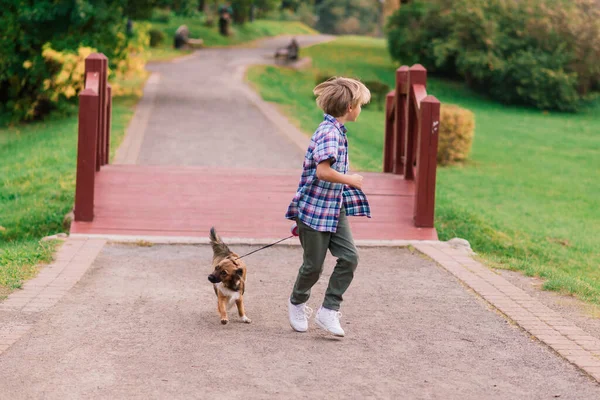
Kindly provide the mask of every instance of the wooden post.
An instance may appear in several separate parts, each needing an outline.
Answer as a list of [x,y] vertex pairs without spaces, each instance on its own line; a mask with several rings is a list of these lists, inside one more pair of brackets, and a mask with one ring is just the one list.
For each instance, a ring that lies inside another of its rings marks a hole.
[[415,153],[419,129],[419,109],[416,105],[423,99],[417,98],[425,95],[427,75],[426,69],[421,64],[416,64],[411,67],[408,73],[409,93],[407,116],[406,138],[402,152],[404,156],[404,168],[402,172],[406,180],[411,180],[415,179],[414,173]]
[[434,223],[435,196],[436,178],[438,135],[440,120],[440,102],[433,96],[427,96],[421,102],[421,106],[419,120],[419,131],[417,157],[418,165],[415,187],[416,192],[415,201],[414,218],[415,226],[420,227],[432,228]]
[[106,127],[105,131],[106,135],[105,156],[104,162],[104,166],[105,165],[110,163],[110,140],[112,113],[112,89],[110,85],[107,85],[107,104]]
[[396,174],[402,174],[404,170],[403,163],[403,149],[406,136],[406,117],[408,88],[408,66],[402,66],[396,70],[396,93],[395,97],[396,101],[395,114],[394,154],[393,173]]
[[97,152],[99,105],[99,95],[93,90],[88,88],[82,91],[79,95],[79,117],[78,140],[76,186],[74,215],[76,221],[93,221],[95,176],[97,163]]
[[388,173],[393,171],[394,153],[394,116],[395,112],[394,103],[395,99],[393,90],[392,92],[388,93],[386,97],[385,116],[385,136],[384,143],[383,166],[383,172]]
[[106,55],[99,53],[92,53],[86,58],[85,63],[86,77],[88,72],[93,72],[98,73],[99,81],[98,94],[99,98],[97,116],[98,131],[97,140],[98,140],[96,148],[98,152],[96,159],[96,170],[99,171],[101,166],[104,165],[105,156],[106,138],[105,133],[106,127],[106,101],[107,69],[108,61]]

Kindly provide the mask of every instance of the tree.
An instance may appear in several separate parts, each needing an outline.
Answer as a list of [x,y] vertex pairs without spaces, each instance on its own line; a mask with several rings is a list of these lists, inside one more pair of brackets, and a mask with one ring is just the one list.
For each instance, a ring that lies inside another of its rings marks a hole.
[[232,0],[231,3],[233,10],[233,14],[234,22],[238,24],[243,24],[249,19],[252,7],[255,7],[255,9],[262,13],[266,13],[275,9],[281,4],[280,0]]
[[42,55],[43,46],[48,43],[57,51],[75,51],[82,46],[92,47],[108,56],[113,66],[126,56],[125,51],[127,40],[125,34],[126,20],[124,16],[123,2],[119,0],[40,0],[26,2],[17,0],[1,0],[0,24],[2,31],[0,38],[0,112],[10,112],[16,120],[26,118],[35,118],[40,116],[43,110],[38,108],[32,112],[32,105],[40,104],[40,95],[44,90],[44,82],[53,76],[54,67],[45,61]]
[[153,8],[157,6],[159,2],[158,0],[128,0],[123,2],[123,11],[125,16],[131,19],[138,20],[149,19],[152,15]]
[[380,0],[322,0],[316,7],[316,12],[319,18],[316,26],[318,30],[325,33],[344,34],[370,34],[375,32],[379,23],[381,8]]

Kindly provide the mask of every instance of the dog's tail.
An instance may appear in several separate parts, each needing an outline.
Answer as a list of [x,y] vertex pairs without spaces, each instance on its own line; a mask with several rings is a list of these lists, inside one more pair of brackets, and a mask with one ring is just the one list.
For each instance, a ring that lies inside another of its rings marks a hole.
[[214,258],[224,258],[232,254],[232,252],[217,233],[214,227],[211,227],[209,236],[211,245],[213,250]]

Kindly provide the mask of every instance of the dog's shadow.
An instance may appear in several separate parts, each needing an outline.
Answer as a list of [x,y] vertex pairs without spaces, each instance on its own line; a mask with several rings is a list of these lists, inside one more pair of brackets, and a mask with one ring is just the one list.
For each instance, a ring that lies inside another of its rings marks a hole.
[[209,329],[222,329],[232,325],[252,326],[254,322],[249,324],[242,321],[242,320],[238,315],[237,310],[234,310],[234,312],[228,313],[229,322],[226,324],[221,324],[220,317],[216,309],[214,310],[202,310],[197,313],[195,318],[196,322],[199,327],[203,327]]

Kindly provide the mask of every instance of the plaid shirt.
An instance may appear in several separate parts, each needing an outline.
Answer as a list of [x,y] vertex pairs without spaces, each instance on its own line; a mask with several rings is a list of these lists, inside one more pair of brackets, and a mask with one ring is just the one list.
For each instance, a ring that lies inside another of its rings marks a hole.
[[331,115],[325,114],[324,119],[312,137],[303,164],[303,171],[297,191],[286,213],[286,219],[298,219],[315,230],[325,232],[336,232],[342,203],[348,216],[366,216],[370,218],[370,208],[366,196],[362,191],[340,183],[335,183],[319,180],[316,176],[317,165],[322,161],[331,160],[331,168],[345,175],[349,170],[347,132],[345,127]]

